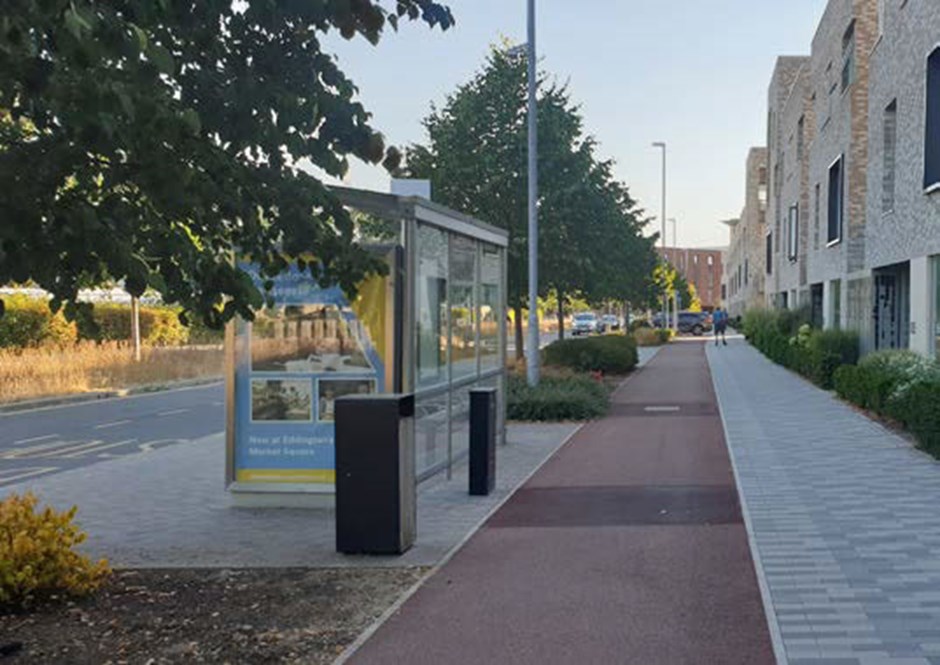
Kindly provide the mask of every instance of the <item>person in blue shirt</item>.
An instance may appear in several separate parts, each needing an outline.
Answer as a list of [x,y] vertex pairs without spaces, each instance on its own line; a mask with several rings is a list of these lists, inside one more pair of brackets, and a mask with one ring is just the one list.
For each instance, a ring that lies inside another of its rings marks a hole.
[[726,336],[725,338],[728,321],[728,313],[717,306],[713,314],[713,324],[715,336],[715,345],[719,346],[719,336],[723,344],[727,345]]

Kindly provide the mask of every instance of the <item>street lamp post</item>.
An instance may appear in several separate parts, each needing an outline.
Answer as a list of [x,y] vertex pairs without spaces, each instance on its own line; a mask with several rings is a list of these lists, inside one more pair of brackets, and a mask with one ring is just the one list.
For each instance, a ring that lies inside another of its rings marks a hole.
[[537,130],[536,30],[535,19],[535,0],[528,0],[528,51],[527,66],[528,88],[528,239],[529,261],[528,269],[529,277],[529,351],[527,355],[527,379],[530,386],[536,386],[539,381],[539,369],[540,333],[537,307],[538,287],[538,215],[537,207],[538,185],[537,158],[538,145]]
[[[655,142],[652,144],[654,148],[661,148],[662,152],[662,204],[661,213],[662,235],[661,246],[662,244],[662,264],[664,271],[668,262],[666,252],[667,245],[666,238],[666,164],[666,160],[667,146],[665,142]],[[668,324],[668,292],[664,281],[662,299],[662,317],[664,329]]]
[[[675,290],[673,297],[673,326],[674,330],[678,331],[679,317],[679,307],[678,290]],[[677,264],[676,268],[678,272],[677,229],[677,220],[671,217],[668,221],[672,224],[673,234],[673,257]]]

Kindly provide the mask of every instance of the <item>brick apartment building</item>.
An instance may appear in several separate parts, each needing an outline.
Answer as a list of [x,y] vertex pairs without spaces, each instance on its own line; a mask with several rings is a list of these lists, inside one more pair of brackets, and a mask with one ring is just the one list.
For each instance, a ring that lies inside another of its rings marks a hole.
[[[788,308],[808,307],[817,326],[858,330],[864,351],[887,348],[910,348],[927,355],[940,355],[940,0],[829,0],[807,55],[779,58],[768,89],[766,173],[768,178],[765,237],[764,296],[767,305]],[[732,224],[732,256],[742,256],[734,243],[736,230]],[[750,299],[734,303],[739,310],[753,305]],[[738,266],[732,265],[724,279],[727,284]]]
[[[699,249],[695,248],[666,248],[666,261],[675,266],[688,282],[694,285],[698,296],[704,309],[710,311],[722,304],[722,296],[721,289],[723,273],[723,264],[726,250],[722,249],[708,248]],[[683,303],[680,309],[686,309],[689,303]],[[658,253],[662,256],[662,248],[657,248]]]

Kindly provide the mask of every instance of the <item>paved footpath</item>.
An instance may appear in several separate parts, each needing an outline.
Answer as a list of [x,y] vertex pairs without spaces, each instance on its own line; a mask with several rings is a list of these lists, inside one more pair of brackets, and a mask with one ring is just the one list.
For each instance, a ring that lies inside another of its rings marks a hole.
[[708,347],[708,355],[727,430],[728,444],[734,459],[757,556],[772,602],[772,627],[790,665],[940,665],[940,465],[897,436],[793,374],[773,364],[740,340],[725,348]]
[[586,426],[561,449],[450,559],[350,658],[353,663],[515,663],[598,663],[759,665],[775,662],[702,343],[680,343],[665,348],[617,393],[610,416]]

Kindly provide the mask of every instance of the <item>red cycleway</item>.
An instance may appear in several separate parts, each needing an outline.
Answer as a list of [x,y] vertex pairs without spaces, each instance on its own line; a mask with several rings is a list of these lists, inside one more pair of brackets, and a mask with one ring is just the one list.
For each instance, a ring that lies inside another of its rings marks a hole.
[[596,663],[761,665],[775,662],[703,346],[699,342],[668,345],[615,394],[610,415],[581,429],[434,575],[354,655],[350,662],[364,664]]

